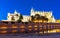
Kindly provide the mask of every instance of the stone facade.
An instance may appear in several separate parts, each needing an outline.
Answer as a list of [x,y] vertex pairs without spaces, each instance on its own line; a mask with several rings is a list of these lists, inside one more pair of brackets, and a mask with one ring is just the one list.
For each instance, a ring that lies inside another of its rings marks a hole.
[[48,22],[55,22],[55,19],[53,15],[52,16],[52,11],[46,11],[48,12],[44,11],[35,11],[32,7],[31,12],[31,14],[29,15],[34,16],[37,14],[41,15],[39,16],[43,16],[47,18],[48,18]]
[[19,19],[20,13],[17,13],[17,11],[15,11],[14,14],[12,14],[8,13],[7,20],[10,21],[17,21]]
[[[52,11],[35,11],[32,7],[30,14],[30,16],[25,15],[21,16],[24,18],[20,21],[25,22],[30,22],[28,21],[34,22],[31,20],[31,16],[35,16],[37,14],[41,15],[39,16],[43,16],[43,17],[48,19],[47,23],[48,22],[55,22],[55,19],[53,15],[52,16]],[[20,13],[19,13],[15,10],[14,14],[12,14],[8,13],[7,20],[10,21],[18,21],[20,16]],[[37,23],[39,21],[40,22],[42,21],[37,20]],[[44,20],[43,18],[42,22]]]

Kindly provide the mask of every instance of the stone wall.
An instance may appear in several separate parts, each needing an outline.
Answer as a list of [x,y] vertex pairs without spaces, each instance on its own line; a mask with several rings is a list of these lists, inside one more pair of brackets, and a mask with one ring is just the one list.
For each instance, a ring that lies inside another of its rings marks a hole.
[[21,23],[15,22],[0,22],[0,33],[4,33],[2,34],[9,33],[34,33],[39,32],[37,33],[42,32],[44,33],[45,30],[48,34],[48,30],[59,29],[60,29],[60,23],[43,23],[39,22],[41,23],[35,22],[37,23],[32,22],[28,23],[29,22],[19,22]]

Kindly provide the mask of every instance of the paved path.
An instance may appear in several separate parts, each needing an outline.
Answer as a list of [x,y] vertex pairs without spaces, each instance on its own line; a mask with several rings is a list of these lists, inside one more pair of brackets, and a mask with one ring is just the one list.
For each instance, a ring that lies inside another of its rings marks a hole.
[[33,34],[12,34],[0,35],[0,38],[60,38],[60,34],[59,33],[57,34],[49,34],[45,35]]

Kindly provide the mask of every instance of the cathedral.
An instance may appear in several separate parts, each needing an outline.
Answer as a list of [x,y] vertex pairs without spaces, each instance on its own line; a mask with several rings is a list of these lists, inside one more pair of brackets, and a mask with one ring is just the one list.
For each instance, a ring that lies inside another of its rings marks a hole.
[[30,12],[30,15],[23,15],[20,13],[18,13],[15,9],[14,13],[10,14],[12,13],[8,13],[7,20],[2,20],[0,23],[0,29],[1,27],[0,33],[4,33],[2,34],[7,33],[41,33],[39,34],[44,33],[42,34],[47,33],[60,33],[60,23],[58,23],[60,22],[56,23],[56,19],[54,17],[52,13],[52,11],[36,11],[32,8]]
[[[55,22],[56,21],[53,15],[52,16],[52,11],[36,11],[32,8],[29,16],[27,15],[23,15],[19,13],[15,10],[14,14],[8,13],[7,20],[8,21],[18,21],[19,20],[22,22]],[[22,19],[19,17],[22,16]],[[21,19],[22,20],[20,20],[20,19]],[[39,20],[38,21],[38,19],[39,19]]]

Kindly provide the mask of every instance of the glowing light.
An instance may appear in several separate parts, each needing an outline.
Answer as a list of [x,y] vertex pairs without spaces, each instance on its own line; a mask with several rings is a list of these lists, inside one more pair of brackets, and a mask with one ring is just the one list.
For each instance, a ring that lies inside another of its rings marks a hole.
[[28,28],[32,28],[31,24],[30,26],[29,24]]
[[2,33],[7,33],[7,31],[5,30],[3,31],[0,32]]
[[34,28],[34,30],[38,30],[38,28]]
[[60,32],[60,29],[56,29],[56,32]]
[[25,28],[25,26],[21,25],[20,28]]
[[13,26],[10,28],[19,28],[17,26]]
[[13,33],[18,31],[16,30],[12,30]]
[[0,27],[0,29],[7,29],[9,27]]
[[30,31],[32,31],[32,29],[27,29]]
[[39,26],[35,25],[34,28],[35,26],[35,28]]

